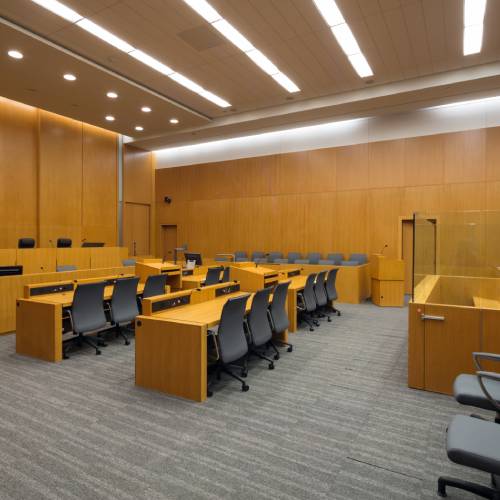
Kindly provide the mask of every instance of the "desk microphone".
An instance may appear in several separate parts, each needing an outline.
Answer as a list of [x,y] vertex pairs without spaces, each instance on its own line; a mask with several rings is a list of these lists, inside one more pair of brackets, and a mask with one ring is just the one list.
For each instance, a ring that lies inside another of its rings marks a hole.
[[389,247],[388,246],[388,244],[385,244],[382,249],[381,248],[380,254],[383,255],[385,248]]

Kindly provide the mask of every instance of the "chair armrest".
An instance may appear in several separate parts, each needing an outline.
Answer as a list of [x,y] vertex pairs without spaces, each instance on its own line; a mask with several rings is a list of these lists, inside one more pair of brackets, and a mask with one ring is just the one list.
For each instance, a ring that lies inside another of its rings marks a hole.
[[478,377],[479,383],[482,390],[485,395],[497,412],[500,412],[500,405],[497,400],[493,398],[486,388],[483,379],[493,380],[500,383],[500,374],[495,372],[478,371],[476,374]]
[[483,352],[473,352],[473,357],[476,368],[480,371],[482,371],[482,367],[480,363],[480,360],[485,360],[496,361],[500,362],[500,354],[491,353]]

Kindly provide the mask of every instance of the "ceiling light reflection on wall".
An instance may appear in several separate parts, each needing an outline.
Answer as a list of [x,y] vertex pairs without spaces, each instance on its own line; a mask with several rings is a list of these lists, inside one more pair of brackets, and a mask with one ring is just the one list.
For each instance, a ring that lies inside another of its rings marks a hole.
[[21,59],[23,58],[23,54],[19,51],[15,50],[10,50],[9,49],[8,54],[11,58],[17,59]]

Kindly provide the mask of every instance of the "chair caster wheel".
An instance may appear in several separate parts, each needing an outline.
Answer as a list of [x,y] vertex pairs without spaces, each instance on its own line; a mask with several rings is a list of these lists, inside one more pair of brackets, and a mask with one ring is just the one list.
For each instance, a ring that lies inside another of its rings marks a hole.
[[332,321],[330,317],[328,317],[327,321],[330,322]]
[[126,340],[128,341],[125,341],[125,345],[130,345],[130,341]]
[[292,352],[293,350],[293,346],[289,346],[287,349],[287,352]]
[[101,350],[97,349],[96,351],[96,355],[101,355]]
[[242,387],[242,392],[247,392],[249,390],[249,386],[247,384],[243,384]]
[[273,370],[275,368],[274,363],[270,363],[268,366],[268,368],[269,370]]
[[337,316],[341,316],[341,312],[339,311],[337,311]]
[[106,347],[107,345],[104,341],[100,340],[98,342],[98,346],[102,347]]
[[244,370],[241,373],[241,377],[244,378],[246,378],[248,374],[248,371]]
[[280,359],[280,355],[279,354],[275,354],[274,356],[274,360],[279,360]]
[[66,360],[66,359],[70,359],[70,358],[67,354],[63,354],[63,359]]
[[310,327],[309,330],[311,332],[315,331],[314,330],[314,328]]
[[208,390],[207,391],[207,398],[211,398],[213,396],[213,392]]
[[315,326],[319,327],[320,325],[318,321],[315,321],[314,324]]

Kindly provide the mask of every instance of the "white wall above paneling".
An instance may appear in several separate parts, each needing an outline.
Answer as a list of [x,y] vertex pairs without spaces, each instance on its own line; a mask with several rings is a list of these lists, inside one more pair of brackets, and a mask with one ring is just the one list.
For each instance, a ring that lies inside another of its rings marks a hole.
[[275,154],[388,140],[500,126],[500,96],[426,108],[415,111],[326,123],[295,128],[184,146],[156,150],[157,168],[165,168]]

